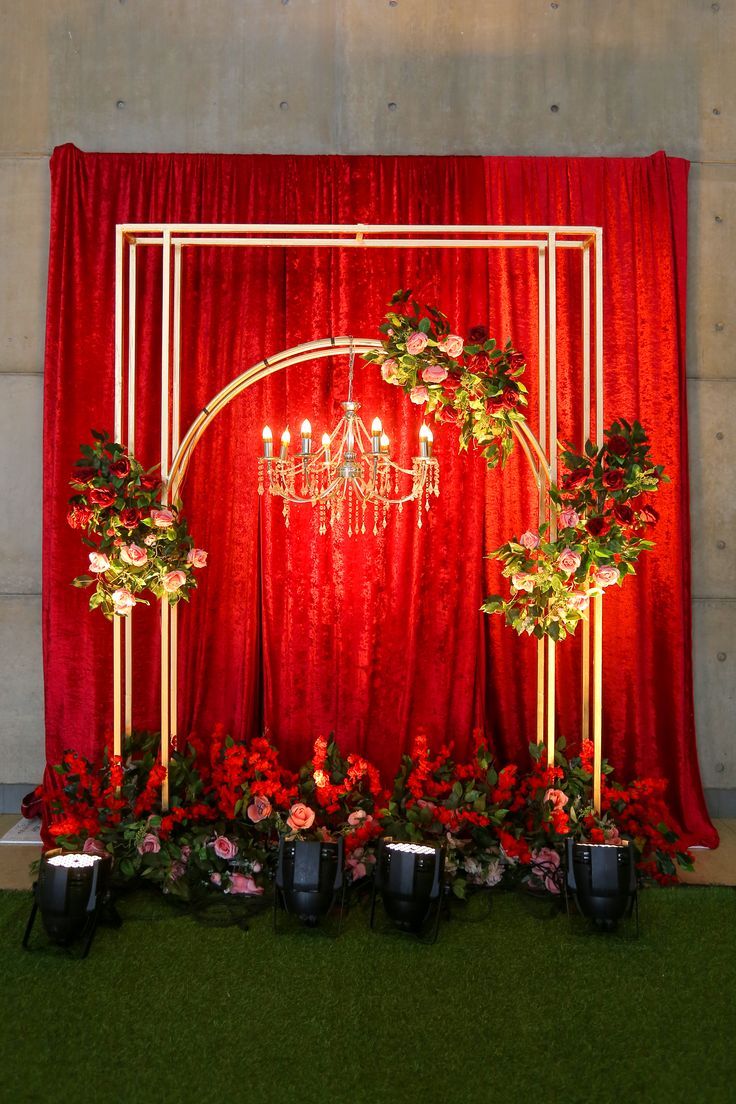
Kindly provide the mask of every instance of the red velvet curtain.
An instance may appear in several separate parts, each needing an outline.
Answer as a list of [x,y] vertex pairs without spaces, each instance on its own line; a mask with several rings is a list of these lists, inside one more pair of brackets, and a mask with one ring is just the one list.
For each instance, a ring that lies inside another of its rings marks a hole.
[[[69,746],[88,752],[98,745],[111,717],[111,629],[100,615],[86,613],[87,593],[68,586],[87,560],[77,534],[64,525],[69,470],[91,427],[113,429],[114,230],[117,222],[215,222],[549,224],[603,225],[605,246],[605,417],[640,418],[651,432],[654,453],[673,479],[660,494],[656,550],[643,558],[638,575],[605,599],[604,690],[605,751],[623,777],[653,773],[668,778],[672,814],[695,840],[715,843],[699,781],[692,704],[687,456],[684,354],[687,162],[662,155],[639,159],[98,155],[63,146],[52,157],[52,210],[45,393],[44,624],[48,760]],[[377,536],[319,538],[311,509],[294,509],[286,531],[277,502],[257,496],[256,464],[262,424],[293,430],[308,416],[317,437],[338,418],[347,383],[347,362],[304,364],[248,390],[212,423],[195,453],[183,494],[192,532],[211,555],[198,592],[181,614],[180,732],[224,722],[236,736],[267,728],[292,766],[307,758],[314,736],[334,730],[346,750],[358,749],[390,774],[420,724],[436,742],[452,738],[462,753],[474,724],[485,727],[501,759],[525,762],[535,718],[535,644],[478,612],[495,576],[483,553],[535,521],[534,493],[522,457],[513,457],[505,473],[487,471],[478,454],[459,456],[454,431],[442,427],[435,435],[442,491],[421,531],[408,508]],[[201,249],[187,253],[182,284],[182,429],[226,382],[265,355],[331,333],[375,336],[388,296],[401,285],[444,310],[460,334],[482,322],[500,341],[509,337],[528,354],[532,421],[536,413],[536,257],[526,253],[416,250]],[[158,460],[161,261],[156,250],[139,250],[136,454],[148,466]],[[560,437],[580,438],[579,264],[561,262],[558,322],[561,336]],[[358,366],[356,386],[368,422],[377,412],[403,458],[414,453],[421,413],[371,367]],[[155,728],[158,714],[157,622],[150,608],[135,612],[134,724]],[[559,724],[573,748],[579,743],[578,640],[559,650]]]

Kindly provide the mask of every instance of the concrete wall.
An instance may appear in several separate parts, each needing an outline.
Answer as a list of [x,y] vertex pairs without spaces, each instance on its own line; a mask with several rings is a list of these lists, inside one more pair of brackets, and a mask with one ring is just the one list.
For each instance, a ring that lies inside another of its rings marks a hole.
[[693,542],[696,694],[701,762],[714,813],[725,812],[736,791],[734,728],[736,557],[734,462],[736,458],[736,78],[736,0],[307,0],[0,0],[0,632],[0,783],[29,783],[38,779],[43,760],[40,626],[40,547],[41,411],[49,154],[54,145],[71,140],[86,150],[436,154],[648,154],[659,149],[692,159],[688,368],[694,513]]

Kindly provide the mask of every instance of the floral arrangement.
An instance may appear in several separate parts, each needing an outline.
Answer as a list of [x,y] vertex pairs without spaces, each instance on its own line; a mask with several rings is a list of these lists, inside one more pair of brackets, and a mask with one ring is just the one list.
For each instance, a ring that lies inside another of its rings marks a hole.
[[590,598],[634,573],[634,565],[642,551],[653,548],[645,533],[658,521],[658,513],[646,496],[655,492],[664,477],[662,467],[652,464],[647,436],[639,423],[622,421],[615,421],[605,432],[606,441],[599,449],[589,442],[584,456],[568,448],[561,455],[567,469],[560,487],[552,486],[549,493],[555,507],[557,535],[553,538],[548,524],[529,530],[489,554],[504,563],[503,575],[511,578],[511,597],[490,596],[483,605],[484,612],[502,612],[515,631],[564,640],[587,610]]
[[450,422],[459,428],[461,447],[466,448],[472,439],[479,444],[490,467],[508,457],[513,447],[513,422],[524,420],[519,407],[526,405],[526,387],[519,381],[525,369],[525,358],[508,343],[500,348],[482,325],[474,328],[467,343],[461,336],[451,333],[446,315],[432,306],[421,306],[409,291],[399,290],[394,294],[380,331],[383,335],[383,349],[366,352],[364,360],[380,364],[382,377],[388,383],[402,387],[412,402],[435,414],[437,420]]
[[383,788],[377,770],[359,755],[343,756],[334,740],[316,739],[312,759],[296,774],[285,769],[267,736],[246,743],[232,740],[219,725],[206,741],[193,734],[182,749],[174,751],[170,765],[170,808],[164,813],[159,806],[163,768],[156,760],[157,734],[136,735],[128,740],[123,758],[116,759],[107,747],[96,763],[70,751],[55,768],[55,785],[37,789],[49,816],[47,837],[66,849],[113,855],[119,879],[142,878],[183,899],[219,892],[234,896],[260,896],[272,875],[279,838],[345,839],[346,864],[355,883],[370,875],[378,837],[385,834],[404,840],[444,840],[447,848],[447,871],[454,894],[463,898],[471,888],[521,883],[555,893],[560,889],[560,859],[567,835],[593,842],[615,841],[625,835],[636,846],[641,874],[663,883],[674,880],[677,864],[690,868],[690,858],[677,847],[677,835],[668,823],[661,781],[639,780],[627,786],[612,782],[609,764],[604,764],[601,815],[593,812],[592,744],[568,761],[561,741],[553,767],[544,766],[540,749],[532,744],[532,767],[524,773],[513,765],[497,768],[482,734],[476,733],[470,759],[456,762],[448,745],[433,755],[423,734],[418,734],[389,792]]
[[74,586],[84,588],[94,584],[94,590],[89,603],[90,609],[99,608],[107,618],[125,614],[138,603],[148,604],[143,596],[146,592],[158,599],[166,598],[171,605],[188,598],[196,584],[195,571],[207,565],[207,552],[195,547],[180,511],[180,504],[161,505],[162,482],[153,470],[147,471],[118,443],[112,441],[105,432],[92,431],[94,445],[83,445],[70,482],[75,494],[70,498],[67,520],[70,527],[85,531],[83,542],[90,548],[88,574],[79,575],[73,581]]
[[[639,423],[616,420],[605,432],[602,446],[587,441],[582,455],[569,446],[560,455],[566,470],[560,486],[550,484],[548,494],[554,529],[547,523],[521,534],[488,555],[504,563],[503,574],[511,580],[511,596],[490,595],[482,607],[485,612],[503,614],[508,624],[518,632],[562,641],[585,615],[591,598],[630,575],[641,552],[654,547],[645,535],[659,517],[648,499],[666,479],[661,466],[653,464],[646,432]],[[402,387],[412,401],[433,413],[436,419],[458,426],[461,449],[475,441],[491,468],[508,458],[514,443],[514,423],[525,422],[526,389],[520,379],[525,369],[525,358],[508,343],[500,348],[483,327],[471,329],[468,344],[462,336],[450,332],[447,317],[433,306],[420,305],[409,290],[395,292],[380,330],[383,348],[365,353],[364,360],[379,364],[384,381]]]

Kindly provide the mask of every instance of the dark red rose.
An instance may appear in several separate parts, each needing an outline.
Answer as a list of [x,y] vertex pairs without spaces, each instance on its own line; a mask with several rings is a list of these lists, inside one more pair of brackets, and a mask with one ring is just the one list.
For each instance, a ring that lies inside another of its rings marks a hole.
[[469,344],[473,345],[484,344],[488,337],[488,331],[486,326],[480,324],[471,328],[468,335],[469,340]]
[[161,482],[160,478],[154,475],[144,475],[146,474],[140,476],[140,487],[147,490],[152,490],[156,489],[160,486]]
[[470,371],[476,374],[484,374],[488,369],[490,358],[486,352],[482,351],[469,357],[467,364]]
[[517,369],[523,367],[526,363],[525,356],[519,352],[513,352],[508,358],[508,362],[511,369]]
[[608,449],[615,455],[621,458],[628,456],[631,450],[629,442],[623,437],[619,435],[614,435],[609,438],[608,443]]
[[454,393],[461,385],[460,377],[449,375],[443,382],[442,385],[443,390],[450,393]]
[[86,505],[72,505],[67,514],[67,521],[70,527],[74,529],[82,529],[86,527],[93,513],[92,509]]
[[563,479],[563,486],[566,488],[576,487],[587,481],[590,475],[590,471],[587,465],[583,465],[566,473]]
[[520,395],[517,389],[508,385],[503,391],[504,406],[515,408],[519,404]]
[[121,525],[128,529],[132,529],[136,527],[140,519],[141,513],[139,510],[131,507],[128,507],[121,511],[120,518]]
[[464,419],[464,415],[462,413],[455,411],[451,404],[442,408],[440,415],[440,422],[448,424],[461,425]]
[[602,516],[596,516],[589,519],[586,523],[586,529],[591,536],[598,537],[605,535],[609,531],[610,525],[608,519]]
[[78,466],[73,469],[72,475],[73,481],[81,483],[89,482],[97,473],[94,468],[87,466]]
[[121,457],[110,465],[110,470],[113,476],[122,479],[126,478],[130,473],[131,468],[130,461],[125,457]]
[[651,504],[647,504],[639,511],[639,519],[646,524],[656,524],[660,516],[657,510]]
[[623,503],[615,503],[613,509],[613,513],[616,520],[622,524],[629,525],[633,523],[634,519],[634,512],[631,507]]
[[623,488],[625,483],[625,475],[623,469],[609,469],[603,473],[603,485],[610,490],[619,490]]
[[503,393],[494,396],[490,396],[486,403],[486,409],[488,413],[495,413],[504,408],[505,402]]
[[110,506],[115,501],[116,495],[114,489],[104,486],[102,487],[94,487],[89,492],[89,500],[96,505],[105,508]]

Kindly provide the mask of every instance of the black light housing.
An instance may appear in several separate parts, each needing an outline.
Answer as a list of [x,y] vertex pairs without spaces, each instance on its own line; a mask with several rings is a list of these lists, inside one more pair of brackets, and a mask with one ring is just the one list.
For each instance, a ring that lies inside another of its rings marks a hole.
[[279,842],[274,897],[274,927],[277,931],[277,919],[279,911],[285,911],[296,918],[305,926],[314,927],[329,914],[339,895],[340,901],[340,923],[342,918],[344,899],[344,842],[342,836],[335,842],[288,840],[282,837]]
[[23,940],[23,947],[27,949],[37,913],[40,911],[43,926],[50,941],[65,948],[80,939],[84,940],[82,958],[88,954],[98,923],[103,916],[116,927],[122,923],[109,897],[108,882],[112,862],[111,857],[71,852],[56,849],[41,856],[38,879],[33,888],[33,905]]
[[[426,843],[418,844],[402,842],[386,837],[380,842],[375,871],[371,905],[370,926],[374,929],[377,895],[380,894],[384,910],[397,929],[419,936],[428,928],[431,942],[435,942],[438,934],[444,885],[445,847],[440,843]],[[434,910],[434,918],[429,921]]]
[[566,877],[565,881],[566,897],[571,894],[579,911],[583,916],[593,921],[597,928],[608,931],[615,930],[620,919],[636,910],[636,931],[638,935],[638,899],[635,848],[628,842],[596,844],[576,841],[568,836],[566,843]]

